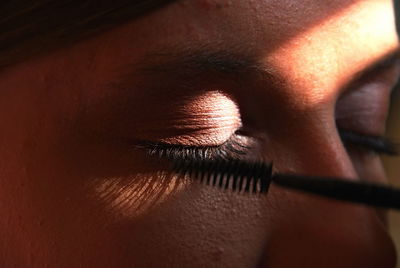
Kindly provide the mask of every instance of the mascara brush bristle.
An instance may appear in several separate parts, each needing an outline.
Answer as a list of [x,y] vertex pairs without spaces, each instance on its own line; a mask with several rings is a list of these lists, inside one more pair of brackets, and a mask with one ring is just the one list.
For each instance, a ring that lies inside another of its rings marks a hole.
[[191,178],[200,182],[200,183],[236,192],[261,193],[267,193],[271,181],[272,173],[272,164],[268,164],[261,162],[248,162],[241,160],[236,160],[219,159],[215,160],[203,160],[199,161],[189,160],[173,160],[173,171],[182,175],[191,177]]
[[291,174],[272,174],[272,164],[268,164],[261,162],[249,162],[241,160],[234,160],[219,159],[215,160],[173,160],[173,170],[178,173],[184,175],[189,175],[192,179],[197,180],[201,183],[236,192],[261,193],[267,193],[270,184],[273,179],[275,184],[286,188],[317,195],[327,198],[384,208],[400,209],[400,189],[386,185],[376,184],[359,181],[350,180],[343,178],[310,176],[306,176]]

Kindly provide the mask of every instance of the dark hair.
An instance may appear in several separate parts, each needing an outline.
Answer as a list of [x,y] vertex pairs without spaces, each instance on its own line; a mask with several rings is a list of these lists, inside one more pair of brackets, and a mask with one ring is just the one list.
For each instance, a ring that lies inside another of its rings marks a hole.
[[32,0],[2,0],[0,3],[0,70],[7,66],[26,59],[60,47],[66,46],[81,39],[108,29],[125,21],[135,18],[155,9],[163,6],[176,0]]

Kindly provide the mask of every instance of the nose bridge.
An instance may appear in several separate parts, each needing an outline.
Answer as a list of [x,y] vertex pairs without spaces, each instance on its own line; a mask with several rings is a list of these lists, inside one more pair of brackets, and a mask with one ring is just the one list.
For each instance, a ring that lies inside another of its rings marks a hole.
[[[394,246],[373,210],[363,206],[323,198],[278,187],[272,184],[268,196],[269,200],[278,208],[274,219],[279,222],[266,249],[262,267],[290,267],[294,263],[308,264],[303,267],[393,267],[396,260]],[[272,152],[267,154],[274,162],[274,166],[278,172],[291,172],[304,175],[316,175],[340,177],[349,179],[357,176],[350,159],[343,145],[337,132],[334,118],[330,112],[326,113],[313,110],[312,114],[300,113],[292,114],[297,120],[279,120],[283,123],[272,132],[271,137],[274,141]],[[291,252],[291,256],[287,257],[287,252]],[[285,125],[284,121],[292,123]]]
[[[271,138],[274,142],[272,152],[266,152],[273,162],[277,171],[284,172],[292,172],[307,175],[319,175],[352,178],[356,177],[356,173],[349,157],[337,131],[334,117],[332,112],[328,111],[320,111],[317,109],[312,111],[299,111],[289,115],[290,119],[280,120],[279,126],[275,127],[271,134]],[[285,122],[291,122],[287,125]]]

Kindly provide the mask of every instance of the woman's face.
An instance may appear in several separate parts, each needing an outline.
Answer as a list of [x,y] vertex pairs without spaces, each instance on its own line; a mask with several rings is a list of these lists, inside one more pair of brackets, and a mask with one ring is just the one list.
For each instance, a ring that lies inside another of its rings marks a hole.
[[383,135],[390,91],[397,79],[399,68],[395,60],[381,61],[396,54],[397,41],[391,0],[338,0],[334,1],[294,0],[187,0],[176,3],[70,47],[9,67],[0,76],[0,120],[2,127],[0,134],[0,267],[19,267],[393,267],[395,262],[394,246],[387,234],[382,214],[373,209],[286,190],[272,185],[267,196],[252,196],[227,192],[161,174],[162,163],[146,156],[146,152],[136,145],[140,142],[164,143],[201,146],[219,145],[231,138],[253,146],[249,157],[273,161],[276,171],[380,181],[385,180],[379,157],[371,148],[363,148],[356,144],[344,146],[338,134],[338,127],[363,135]]

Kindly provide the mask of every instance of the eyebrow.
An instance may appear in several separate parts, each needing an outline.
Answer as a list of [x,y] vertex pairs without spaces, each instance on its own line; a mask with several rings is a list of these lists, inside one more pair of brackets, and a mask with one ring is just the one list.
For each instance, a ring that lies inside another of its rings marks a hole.
[[[377,59],[370,64],[359,71],[350,76],[347,82],[342,86],[341,91],[345,92],[357,87],[361,83],[368,80],[376,75],[378,75],[384,71],[396,66],[400,66],[400,46],[390,51]],[[399,74],[395,74],[398,76]]]
[[145,55],[141,60],[133,65],[126,66],[125,71],[119,78],[123,85],[127,81],[131,80],[133,76],[161,76],[164,78],[196,78],[205,74],[210,74],[217,78],[222,78],[239,81],[244,79],[249,80],[250,78],[267,79],[271,82],[282,82],[278,72],[273,66],[259,60],[255,57],[245,53],[236,53],[229,50],[215,50],[210,48],[192,49],[182,48],[178,49],[166,49]]
[[390,51],[382,56],[376,60],[371,64],[364,68],[360,71],[356,73],[353,77],[359,77],[367,75],[371,75],[376,73],[384,69],[390,68],[400,63],[400,46],[395,49]]
[[391,51],[373,63],[373,64],[366,68],[366,72],[371,71],[378,69],[381,69],[390,67],[394,65],[399,62],[400,58],[400,47],[399,47],[392,51]]
[[255,60],[250,57],[245,57],[222,50],[218,51],[204,50],[199,50],[189,51],[183,50],[183,51],[172,53],[160,53],[148,55],[147,59],[152,59],[152,61],[161,61],[152,65],[147,64],[140,68],[141,72],[146,73],[162,72],[180,74],[196,74],[203,71],[210,71],[223,74],[239,74],[251,71],[260,71],[262,68]]
[[380,60],[379,59],[376,65],[378,65],[374,68],[385,68],[392,67],[396,65],[400,65],[400,46],[393,51],[385,56]]
[[[155,53],[146,54],[138,63],[126,67],[124,72],[117,83],[126,85],[135,76],[148,76],[152,77],[157,76],[181,78],[195,78],[205,74],[212,74],[218,78],[225,78],[236,80],[240,80],[254,78],[265,81],[269,81],[271,86],[276,85],[284,86],[285,82],[276,68],[267,62],[263,62],[255,57],[245,53],[236,53],[229,50],[214,50],[210,48],[191,49],[185,48],[170,48],[161,50]],[[399,47],[382,56],[369,65],[353,75],[351,81],[357,80],[367,75],[374,74],[382,70],[398,64],[400,59],[400,47]]]

